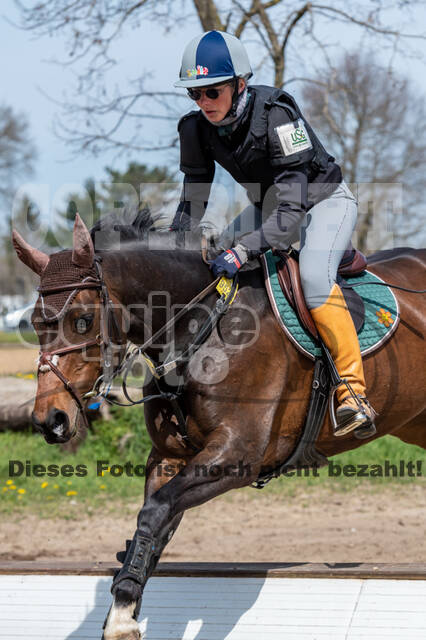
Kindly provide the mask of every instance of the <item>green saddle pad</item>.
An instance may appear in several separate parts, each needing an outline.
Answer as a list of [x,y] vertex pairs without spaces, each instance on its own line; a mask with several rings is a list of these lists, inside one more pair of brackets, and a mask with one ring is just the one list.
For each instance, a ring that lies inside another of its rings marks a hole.
[[[383,282],[379,277],[366,269],[362,274],[345,279],[349,284],[356,283],[366,283],[354,288],[364,301],[365,311],[365,322],[358,335],[362,355],[372,352],[386,341],[396,329],[399,321],[399,309],[397,299],[389,287],[367,283],[375,282]],[[278,280],[276,264],[280,259],[269,251],[263,255],[268,274],[267,279],[267,287],[270,295],[273,299],[273,305],[280,315],[282,327],[287,335],[304,354],[313,359],[321,354],[321,350],[309,333],[302,327],[295,312],[289,304],[282,291]]]

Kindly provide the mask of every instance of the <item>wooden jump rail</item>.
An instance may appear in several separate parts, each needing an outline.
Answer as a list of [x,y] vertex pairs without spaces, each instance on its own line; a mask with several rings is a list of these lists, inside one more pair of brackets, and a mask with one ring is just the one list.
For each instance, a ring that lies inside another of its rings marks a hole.
[[[192,562],[171,563],[165,562],[159,564],[153,577],[203,577],[226,578],[321,578],[405,580],[426,580],[426,563],[305,563],[301,562],[291,563],[224,563]],[[28,575],[32,574],[43,575],[71,575],[112,576],[115,570],[121,565],[103,562],[96,563],[76,562],[32,561],[2,561],[0,565],[0,575]]]

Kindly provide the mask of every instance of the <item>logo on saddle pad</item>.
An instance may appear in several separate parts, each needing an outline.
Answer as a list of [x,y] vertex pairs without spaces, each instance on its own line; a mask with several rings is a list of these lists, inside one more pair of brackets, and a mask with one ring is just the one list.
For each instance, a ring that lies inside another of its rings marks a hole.
[[275,129],[279,139],[281,147],[285,156],[288,156],[305,150],[312,149],[312,144],[303,122],[300,119],[299,121],[278,126]]

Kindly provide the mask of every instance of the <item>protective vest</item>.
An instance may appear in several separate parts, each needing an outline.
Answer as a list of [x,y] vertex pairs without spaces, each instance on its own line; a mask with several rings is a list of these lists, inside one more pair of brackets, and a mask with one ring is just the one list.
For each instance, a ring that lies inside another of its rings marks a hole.
[[[303,166],[308,172],[309,182],[316,180],[323,181],[318,174],[325,173],[334,159],[325,149],[309,124],[303,116],[297,104],[291,95],[280,89],[260,85],[250,87],[250,103],[233,137],[240,132],[237,144],[230,146],[219,134],[217,128],[209,123],[200,111],[193,111],[182,117],[178,125],[181,155],[180,168],[187,175],[200,177],[210,175],[214,172],[214,161],[218,162],[241,184],[260,183],[264,192],[273,182],[273,175],[277,171],[271,171],[271,167],[293,170]],[[252,198],[248,187],[248,194],[251,200],[259,201],[259,194]]]

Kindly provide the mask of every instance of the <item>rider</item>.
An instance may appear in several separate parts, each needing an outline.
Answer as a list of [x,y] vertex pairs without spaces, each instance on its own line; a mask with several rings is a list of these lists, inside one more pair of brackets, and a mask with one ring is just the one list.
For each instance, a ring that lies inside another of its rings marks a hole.
[[193,39],[184,50],[179,80],[174,85],[186,89],[199,108],[182,117],[178,126],[180,138],[181,160],[180,168],[185,174],[181,201],[170,229],[181,232],[198,228],[210,239],[215,232],[213,225],[204,216],[214,175],[216,161],[246,188],[251,204],[234,221],[217,241],[219,247],[226,249],[210,264],[214,276],[221,274],[233,277],[241,266],[270,248],[287,249],[293,241],[300,237],[300,275],[307,304],[322,339],[331,352],[341,379],[346,378],[355,395],[355,400],[344,383],[336,391],[338,406],[336,416],[338,426],[335,435],[342,435],[359,427],[371,425],[375,414],[366,397],[366,387],[357,333],[340,288],[336,281],[337,270],[345,249],[349,246],[357,215],[357,202],[343,180],[341,170],[324,148],[291,96],[282,90],[267,86],[246,85],[252,73],[246,50],[239,39],[225,32],[209,31]]

